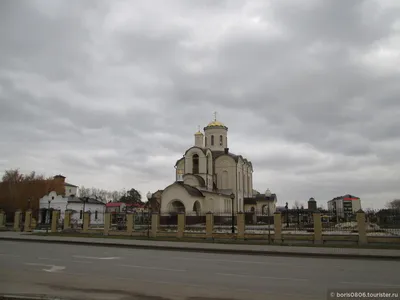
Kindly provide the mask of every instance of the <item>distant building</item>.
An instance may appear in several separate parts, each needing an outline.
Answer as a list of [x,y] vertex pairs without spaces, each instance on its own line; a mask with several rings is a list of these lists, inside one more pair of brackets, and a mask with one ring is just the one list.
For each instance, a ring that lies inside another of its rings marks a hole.
[[359,210],[361,209],[361,203],[360,198],[349,194],[346,194],[346,195],[333,198],[332,200],[328,201],[328,210],[332,212],[335,212],[337,216],[342,217],[353,214]]
[[317,203],[315,199],[314,198],[310,198],[308,201],[308,210],[311,211],[317,211]]

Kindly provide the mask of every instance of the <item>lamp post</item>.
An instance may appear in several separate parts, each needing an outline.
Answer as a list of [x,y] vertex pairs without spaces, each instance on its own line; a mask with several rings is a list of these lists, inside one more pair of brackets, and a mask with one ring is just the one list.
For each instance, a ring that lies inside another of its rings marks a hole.
[[[47,217],[48,223],[46,227],[46,234],[48,234],[48,230],[50,225],[50,205],[51,201],[49,198],[48,203],[48,207],[46,216],[47,215],[49,216]],[[52,198],[54,198],[53,196]]]
[[85,213],[85,210],[86,202],[88,202],[89,197],[85,197],[81,198],[83,199],[83,205],[82,220],[82,230],[84,226]]
[[285,206],[286,212],[286,224],[287,222],[286,226],[288,229],[289,225],[289,212],[288,207],[288,203],[287,201]]
[[232,201],[232,208],[231,212],[232,216],[230,217],[232,217],[231,224],[232,222],[231,226],[231,229],[233,234],[235,233],[234,220],[234,204],[235,194],[233,193],[231,193],[230,197]]
[[147,196],[148,201],[147,204],[148,211],[147,214],[147,236],[149,239],[150,235],[150,216],[149,212],[151,211],[150,201],[152,197],[152,193],[149,191],[146,196]]

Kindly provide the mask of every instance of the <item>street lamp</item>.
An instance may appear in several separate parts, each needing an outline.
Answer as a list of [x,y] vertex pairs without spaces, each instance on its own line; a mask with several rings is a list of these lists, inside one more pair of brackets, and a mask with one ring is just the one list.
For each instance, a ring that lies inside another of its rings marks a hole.
[[50,221],[51,217],[50,212],[50,204],[52,199],[53,201],[54,197],[53,195],[50,201],[50,198],[48,201],[48,207],[47,211],[48,219],[47,217],[48,223],[46,227],[46,234],[48,234],[48,230],[50,225]]
[[232,232],[233,234],[235,233],[234,220],[234,204],[235,194],[233,193],[231,193],[230,197],[232,201],[232,211],[231,209],[232,217],[232,226],[231,230],[232,228]]
[[150,201],[152,197],[152,193],[149,191],[146,196],[147,196],[148,201],[147,204],[148,211],[147,214],[147,236],[149,239],[150,235],[150,215],[149,213],[151,209],[150,205]]
[[289,214],[288,207],[288,203],[287,201],[285,206],[286,212],[286,221],[287,225],[286,223],[287,227],[286,225],[287,229],[289,226]]

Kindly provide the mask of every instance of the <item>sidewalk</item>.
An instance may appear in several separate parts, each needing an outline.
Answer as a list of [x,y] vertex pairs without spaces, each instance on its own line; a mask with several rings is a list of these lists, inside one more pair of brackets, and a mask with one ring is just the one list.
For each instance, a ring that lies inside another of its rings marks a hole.
[[88,238],[80,237],[39,236],[17,232],[0,232],[0,240],[54,243],[75,244],[94,246],[118,247],[161,250],[189,251],[196,252],[221,253],[259,255],[274,255],[307,256],[315,257],[319,256],[326,257],[349,258],[365,258],[388,259],[400,259],[400,250],[392,249],[369,249],[347,248],[312,247],[290,246],[260,245],[226,244],[186,242],[161,241],[126,239]]

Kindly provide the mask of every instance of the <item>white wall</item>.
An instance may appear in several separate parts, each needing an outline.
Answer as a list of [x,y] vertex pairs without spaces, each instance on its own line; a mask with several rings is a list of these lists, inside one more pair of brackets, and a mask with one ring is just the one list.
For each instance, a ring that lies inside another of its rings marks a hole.
[[73,195],[78,196],[78,187],[67,186],[66,184],[65,189],[65,196],[67,197]]
[[[90,224],[93,225],[99,225],[104,224],[105,205],[86,203],[85,206],[85,211],[87,212],[91,212],[90,220]],[[83,222],[83,213],[82,216],[82,220],[80,217],[80,211],[84,212],[83,211],[83,203],[69,203],[68,208],[69,209],[76,211],[76,212],[72,214],[71,218],[71,222],[75,222],[77,224],[82,224]],[[97,220],[96,217],[96,210],[97,212]]]

